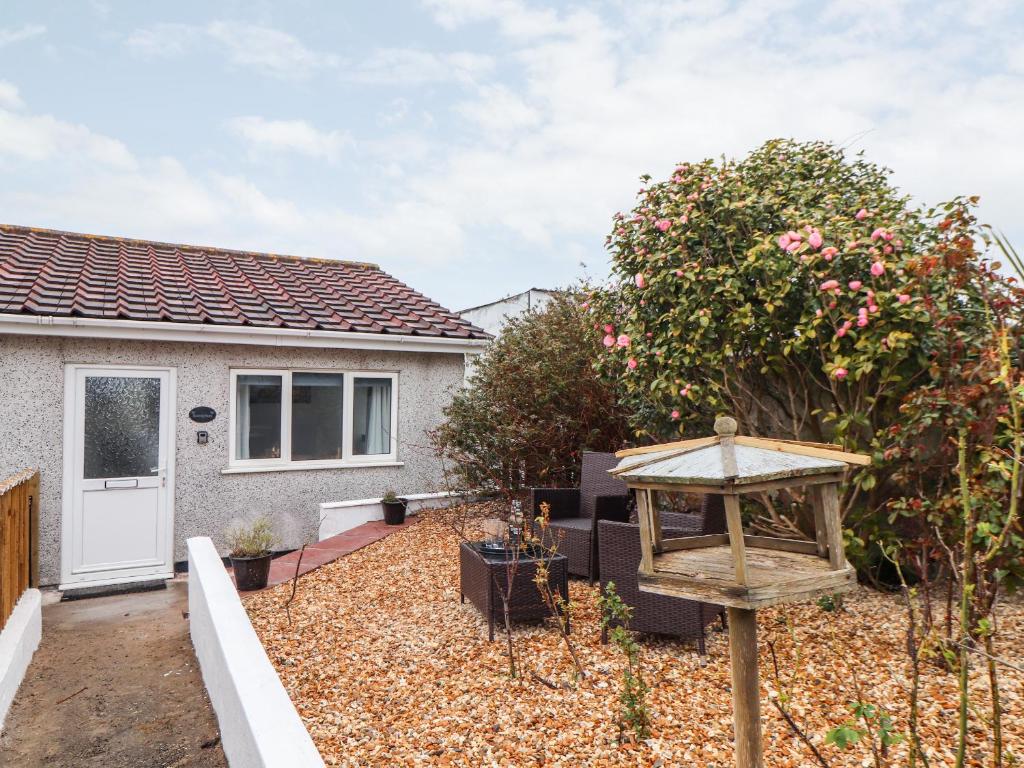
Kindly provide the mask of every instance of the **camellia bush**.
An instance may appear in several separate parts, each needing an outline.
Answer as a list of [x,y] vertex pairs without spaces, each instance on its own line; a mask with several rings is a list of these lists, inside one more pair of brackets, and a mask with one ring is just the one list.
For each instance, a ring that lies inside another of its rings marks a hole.
[[595,365],[602,349],[579,291],[559,291],[545,308],[510,320],[500,335],[475,362],[469,386],[457,393],[445,411],[445,421],[431,436],[449,471],[450,484],[464,490],[494,490],[510,496],[530,486],[576,486],[584,450],[611,451],[621,448],[629,433],[625,418],[616,404],[615,383],[597,372]]
[[[944,244],[965,236],[971,200],[956,200],[934,211],[917,210],[889,181],[888,172],[858,156],[851,158],[830,144],[774,140],[742,159],[679,164],[667,180],[653,183],[646,177],[633,212],[617,215],[607,243],[612,256],[613,285],[591,297],[590,306],[605,352],[598,366],[618,383],[638,441],[707,434],[716,412],[736,415],[746,433],[840,444],[847,449],[873,454],[875,463],[856,474],[843,495],[843,511],[877,512],[897,492],[889,484],[885,453],[904,398],[936,374],[932,368],[949,336],[935,327],[935,314],[956,311],[958,334],[967,339],[987,338],[986,306],[1000,286],[968,278],[952,280],[939,253]],[[792,533],[799,524],[765,498],[765,516],[756,521],[765,529]],[[962,270],[984,270],[976,255]]]

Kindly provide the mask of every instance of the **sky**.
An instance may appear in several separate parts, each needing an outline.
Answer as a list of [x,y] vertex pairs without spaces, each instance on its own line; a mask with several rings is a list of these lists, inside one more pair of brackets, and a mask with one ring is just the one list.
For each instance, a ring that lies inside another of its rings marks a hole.
[[786,0],[613,0],[570,4],[529,0],[221,1],[178,0],[173,3],[1,0],[0,19],[0,222],[176,242],[373,262],[456,311],[534,286],[553,287],[608,274],[604,239],[615,211],[631,209],[642,173],[664,179],[677,162],[744,155],[769,138],[829,139],[894,170],[894,182],[921,204],[934,204],[960,194],[982,196],[981,215],[1024,249],[1024,3],[1016,1]]

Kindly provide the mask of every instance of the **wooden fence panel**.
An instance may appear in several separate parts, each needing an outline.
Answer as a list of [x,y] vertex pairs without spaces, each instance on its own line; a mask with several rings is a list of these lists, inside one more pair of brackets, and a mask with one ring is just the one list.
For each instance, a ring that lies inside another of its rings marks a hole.
[[37,584],[38,564],[37,548],[39,477],[37,470],[25,470],[0,483],[0,629],[5,624],[20,596],[31,586]]

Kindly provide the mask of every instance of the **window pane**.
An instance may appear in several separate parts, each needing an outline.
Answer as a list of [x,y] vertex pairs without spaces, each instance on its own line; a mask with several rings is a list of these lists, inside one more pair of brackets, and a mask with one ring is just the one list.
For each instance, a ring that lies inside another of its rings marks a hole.
[[282,377],[278,375],[237,375],[236,458],[241,460],[252,459],[272,459],[281,457]]
[[343,374],[309,373],[295,372],[292,377],[292,461],[342,459]]
[[354,455],[377,455],[390,453],[392,432],[391,413],[392,379],[356,378],[354,382],[353,451]]
[[88,376],[85,380],[84,424],[84,478],[144,477],[157,475],[159,457],[160,397],[160,378]]

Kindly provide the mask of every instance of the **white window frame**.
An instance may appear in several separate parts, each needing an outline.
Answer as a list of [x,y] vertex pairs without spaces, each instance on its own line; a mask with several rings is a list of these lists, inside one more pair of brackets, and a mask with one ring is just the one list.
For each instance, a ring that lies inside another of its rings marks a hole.
[[[221,471],[271,471],[281,469],[306,469],[358,467],[401,464],[398,460],[398,372],[390,372],[307,368],[281,369],[251,368],[231,368],[230,373],[230,408],[228,469]],[[343,376],[342,459],[293,461],[291,456],[292,394],[292,378],[294,373],[321,373]],[[236,459],[236,452],[238,409],[237,384],[239,375],[260,375],[280,377],[282,382],[281,433],[281,457],[266,459]],[[388,454],[353,455],[354,378],[386,379],[391,381],[391,409],[390,450]]]

